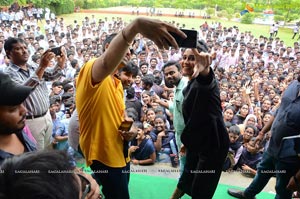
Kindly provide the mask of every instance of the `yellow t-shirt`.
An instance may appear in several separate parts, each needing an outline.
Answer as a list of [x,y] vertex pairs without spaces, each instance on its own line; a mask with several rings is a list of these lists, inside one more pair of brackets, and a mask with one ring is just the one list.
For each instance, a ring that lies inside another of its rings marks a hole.
[[92,75],[91,77],[92,66],[95,60],[94,58],[84,65],[79,74],[76,86],[76,105],[79,117],[80,125],[80,138],[79,143],[86,160],[87,166],[91,165],[93,160],[96,160],[110,167],[124,167],[126,163],[123,152],[123,141],[121,136],[118,132],[118,129],[123,119],[125,108],[123,88],[121,81],[116,78],[109,76],[99,83],[95,85],[92,84]]

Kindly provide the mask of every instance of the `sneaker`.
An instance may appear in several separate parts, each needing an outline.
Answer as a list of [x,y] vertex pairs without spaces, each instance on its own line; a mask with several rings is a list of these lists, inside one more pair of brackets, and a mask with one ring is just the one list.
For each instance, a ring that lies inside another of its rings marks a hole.
[[228,189],[227,191],[229,195],[230,195],[236,198],[245,199],[256,199],[256,197],[250,198],[249,198],[245,196],[244,195],[244,191],[235,189]]

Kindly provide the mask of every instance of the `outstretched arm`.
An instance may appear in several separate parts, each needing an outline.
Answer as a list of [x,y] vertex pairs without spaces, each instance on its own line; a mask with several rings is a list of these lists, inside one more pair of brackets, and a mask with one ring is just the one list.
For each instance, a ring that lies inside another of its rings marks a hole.
[[[93,83],[98,83],[104,79],[107,76],[113,72],[122,60],[128,49],[136,34],[140,33],[144,36],[154,41],[159,48],[167,48],[170,46],[169,43],[174,47],[179,48],[175,40],[168,31],[173,32],[185,38],[186,36],[184,33],[175,27],[159,20],[139,17],[137,18],[126,27],[113,39],[105,53],[98,58],[94,63],[92,69],[92,79]],[[125,57],[125,61],[129,61],[130,57]]]

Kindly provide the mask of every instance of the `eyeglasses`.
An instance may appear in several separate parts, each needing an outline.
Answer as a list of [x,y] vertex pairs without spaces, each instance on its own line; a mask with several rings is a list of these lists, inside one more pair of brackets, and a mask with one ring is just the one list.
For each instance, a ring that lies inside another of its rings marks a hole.
[[89,180],[84,176],[81,174],[77,173],[77,174],[80,179],[81,183],[81,187],[82,195],[81,199],[85,199],[90,191],[91,191],[91,184]]

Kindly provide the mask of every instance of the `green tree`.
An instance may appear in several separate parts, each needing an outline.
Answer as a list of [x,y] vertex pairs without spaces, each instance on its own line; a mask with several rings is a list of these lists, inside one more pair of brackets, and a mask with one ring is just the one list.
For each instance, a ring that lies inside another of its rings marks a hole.
[[241,23],[246,24],[252,24],[253,22],[253,15],[251,13],[248,13],[244,14],[241,18]]

